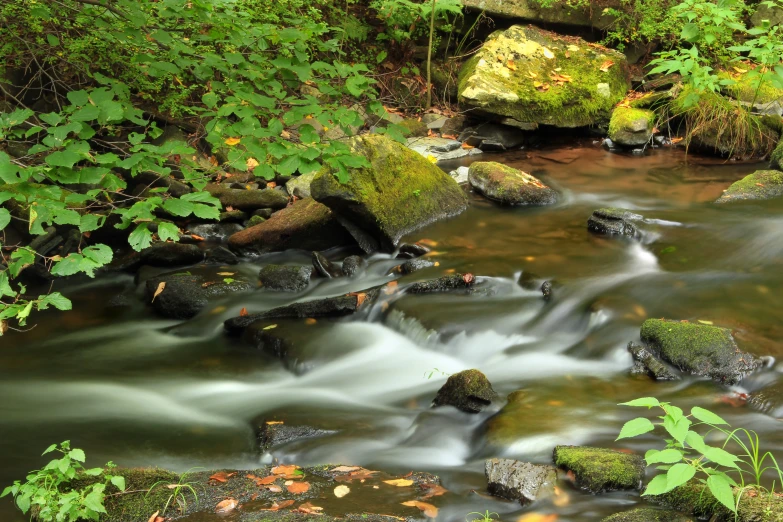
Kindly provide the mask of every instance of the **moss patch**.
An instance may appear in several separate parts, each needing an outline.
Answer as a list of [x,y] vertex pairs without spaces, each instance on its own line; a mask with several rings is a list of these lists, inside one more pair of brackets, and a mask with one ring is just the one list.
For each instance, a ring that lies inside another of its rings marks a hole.
[[645,464],[640,456],[602,448],[567,446],[556,446],[554,450],[554,462],[557,466],[573,472],[575,476],[577,486],[595,493],[612,490],[625,489],[636,489],[640,487],[644,476]]
[[744,375],[754,370],[760,365],[760,361],[750,354],[740,351],[728,329],[701,324],[657,319],[647,319],[641,327],[641,339],[659,353],[661,358],[683,371],[698,375],[709,377],[724,384],[734,384],[740,381]]
[[546,205],[555,203],[558,197],[557,192],[533,176],[524,172],[496,162],[475,162],[470,165],[468,177],[471,186],[489,198],[508,205]]
[[564,37],[533,27],[513,26],[505,31],[497,31],[490,36],[480,51],[463,66],[458,82],[459,98],[462,104],[491,114],[509,117],[521,122],[551,125],[562,127],[577,127],[590,125],[608,118],[612,107],[624,97],[629,87],[626,58],[621,53],[572,37]]
[[467,198],[455,180],[419,154],[382,135],[368,135],[353,138],[349,143],[353,152],[366,158],[371,166],[351,169],[349,180],[343,184],[338,181],[332,168],[326,165],[316,176],[311,185],[311,192],[314,198],[377,239],[384,250],[394,250],[402,236],[438,220],[459,214],[467,208]]
[[748,73],[738,74],[732,74],[724,71],[719,73],[719,77],[735,81],[736,83],[725,88],[725,93],[731,97],[747,103],[765,104],[777,101],[783,102],[783,90],[775,88],[768,80],[759,82],[760,76],[752,76]]
[[449,376],[446,383],[439,391],[433,403],[437,406],[450,405],[469,413],[478,413],[494,399],[497,395],[486,376],[478,370],[471,369]]
[[771,167],[779,170],[783,170],[783,140],[781,140],[771,154],[770,159],[770,165]]
[[[704,485],[695,480],[693,480],[683,485],[666,494],[649,498],[654,501],[681,511],[690,513],[701,518],[722,521],[735,521],[735,516],[719,503],[709,492]],[[783,522],[783,498],[763,492],[754,491],[744,493],[741,499],[736,519],[739,522]]]
[[652,508],[638,508],[632,510],[614,514],[605,518],[600,522],[693,522],[691,518],[677,512]]
[[764,200],[783,196],[783,172],[775,170],[759,170],[732,184],[716,202],[723,203],[741,200]]
[[609,128],[609,138],[619,144],[626,145],[642,145],[649,141],[652,135],[652,131],[656,117],[654,112],[650,110],[624,107],[618,107],[612,113]]

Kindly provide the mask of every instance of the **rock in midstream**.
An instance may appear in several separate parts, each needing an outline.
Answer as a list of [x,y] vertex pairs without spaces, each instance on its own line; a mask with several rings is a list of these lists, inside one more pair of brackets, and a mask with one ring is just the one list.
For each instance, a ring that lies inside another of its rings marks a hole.
[[340,277],[344,275],[341,268],[329,261],[322,253],[313,251],[312,254],[312,263],[316,273],[321,276],[331,279]]
[[676,511],[646,507],[642,507],[614,514],[602,519],[601,522],[695,522],[694,519]]
[[556,466],[573,472],[577,487],[596,493],[607,491],[627,489],[640,489],[645,475],[645,464],[641,456],[603,448],[572,446],[556,446],[553,453],[553,459]]
[[335,430],[327,430],[314,427],[306,424],[294,425],[279,421],[265,421],[260,423],[257,435],[260,450],[264,452],[269,450],[274,447],[286,444],[291,442],[321,437],[339,433]]
[[544,184],[532,175],[496,162],[473,162],[469,168],[469,183],[476,190],[488,198],[502,204],[509,205],[548,205],[556,203],[558,198],[558,192]]
[[233,274],[229,277],[215,274],[220,268],[198,270],[194,268],[187,271],[176,271],[163,274],[146,281],[146,299],[161,316],[177,319],[188,319],[196,315],[214,299],[235,293],[250,291],[256,286],[239,274]]
[[506,499],[519,501],[523,505],[552,496],[557,478],[557,472],[554,466],[533,464],[509,459],[492,458],[485,462],[485,473],[488,484],[488,491],[493,495]]
[[640,239],[642,235],[638,225],[644,218],[640,215],[624,209],[610,207],[595,210],[588,221],[588,229],[595,233],[603,235],[615,235],[624,236],[635,239]]
[[196,245],[170,242],[156,243],[141,252],[141,262],[147,265],[159,267],[172,267],[196,264],[202,261],[205,256],[205,252]]
[[313,270],[312,267],[304,266],[278,265],[265,265],[259,272],[259,278],[262,288],[275,291],[292,292],[298,292],[303,290],[309,285]]
[[445,384],[441,387],[433,401],[433,406],[444,406],[449,405],[468,413],[478,413],[491,404],[492,400],[496,398],[497,394],[493,389],[487,377],[478,370],[472,369],[459,372],[450,376]]
[[353,255],[345,258],[343,261],[341,268],[343,275],[350,277],[352,277],[356,275],[365,268],[366,264],[363,258],[357,255]]
[[634,342],[630,342],[627,347],[635,363],[631,370],[631,374],[647,374],[656,380],[678,380],[679,376],[670,368],[653,354],[650,350],[643,346]]
[[472,289],[476,283],[476,277],[469,273],[465,274],[455,274],[441,277],[437,279],[413,283],[405,288],[406,292],[415,294],[422,293],[431,293],[444,292],[454,290]]

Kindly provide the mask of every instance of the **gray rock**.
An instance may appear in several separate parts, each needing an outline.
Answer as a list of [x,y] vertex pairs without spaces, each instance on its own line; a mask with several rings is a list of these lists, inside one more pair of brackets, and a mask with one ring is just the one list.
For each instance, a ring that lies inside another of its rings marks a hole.
[[427,119],[432,121],[425,121],[425,118],[422,119],[422,122],[426,124],[428,129],[436,131],[440,131],[444,126],[449,119],[444,116],[432,115],[428,114],[424,116],[437,116],[437,119],[427,118]]
[[729,329],[695,323],[657,319],[648,319],[643,324],[640,332],[642,341],[659,357],[681,371],[710,378],[722,384],[731,385],[738,383],[745,375],[763,366],[763,361],[748,353],[741,351],[737,345]]
[[429,268],[435,266],[434,262],[424,259],[416,258],[418,259],[412,259],[401,265],[399,265],[398,269],[401,274],[410,274],[418,271],[424,269]]
[[171,267],[196,264],[204,260],[205,254],[198,246],[192,244],[172,243],[156,243],[141,252],[141,262],[150,266],[163,267]]
[[314,251],[312,254],[312,262],[316,273],[323,277],[330,278],[337,278],[343,275],[341,268],[332,263],[322,254]]
[[445,138],[431,137],[422,137],[418,138],[409,138],[406,143],[408,147],[426,158],[430,157],[434,157],[437,162],[458,159],[474,155],[481,154],[481,149],[464,149],[461,142]]
[[503,204],[512,205],[547,205],[556,203],[558,198],[557,192],[529,174],[496,162],[473,162],[469,168],[469,182],[473,188],[488,198]]
[[615,143],[625,146],[632,147],[644,145],[648,143],[652,137],[655,119],[655,113],[651,110],[626,107],[618,107],[613,110],[609,126],[609,138]]
[[454,274],[431,280],[413,283],[405,288],[406,292],[414,294],[427,293],[436,293],[457,290],[468,290],[473,288],[476,282],[475,277],[469,274]]
[[[146,299],[161,316],[176,319],[188,319],[198,314],[211,300],[231,294],[253,290],[255,286],[238,274],[231,276],[232,281],[226,282],[229,278],[207,271],[192,272],[188,271],[176,271],[164,274],[146,281]],[[164,288],[158,296],[154,296],[162,283]]]
[[343,260],[342,266],[341,268],[343,275],[350,277],[357,275],[366,265],[364,259],[359,256],[353,255],[354,256],[349,256]]
[[748,403],[755,408],[775,418],[781,418],[783,415],[783,380],[751,393],[748,399]]
[[286,183],[286,188],[289,194],[301,199],[306,198],[311,196],[310,191],[310,185],[317,172],[314,171],[309,173],[294,177]]
[[268,290],[288,292],[299,292],[305,289],[309,284],[313,271],[312,267],[304,266],[274,265],[265,265],[259,272],[259,280],[263,288]]
[[397,258],[411,258],[423,256],[432,250],[427,247],[419,244],[411,244],[405,243],[400,246]]
[[493,495],[510,500],[517,500],[523,505],[552,496],[557,479],[557,471],[553,466],[533,464],[509,459],[501,459],[495,458],[485,461],[485,473],[488,485],[488,491]]
[[726,203],[745,200],[764,200],[776,198],[783,196],[783,172],[775,170],[759,170],[732,184],[715,203]]
[[469,167],[462,166],[448,173],[453,177],[458,184],[468,183],[469,179]]
[[273,422],[261,422],[257,436],[260,450],[265,452],[275,447],[297,441],[321,437],[339,433],[335,430],[326,430],[307,425],[290,425],[285,423],[271,421]]
[[258,216],[267,219],[271,218],[271,217],[275,211],[275,209],[269,208],[263,208],[257,210],[253,212],[253,216]]
[[444,406],[449,405],[468,413],[479,413],[493,401],[497,396],[489,381],[483,373],[475,369],[471,369],[449,376],[446,383],[441,387],[433,401],[433,406]]
[[496,151],[500,151],[517,148],[525,142],[526,136],[519,128],[490,122],[485,123],[463,130],[458,139],[459,141],[464,142],[471,146],[480,148],[486,151],[492,150]]
[[632,374],[647,374],[656,380],[678,380],[679,376],[645,347],[634,342],[630,342],[627,347],[632,356],[635,363],[631,370]]
[[540,289],[545,300],[548,301],[553,298],[553,281],[544,281],[542,284]]
[[196,224],[193,224],[188,227],[188,233],[199,236],[207,240],[222,240],[243,229],[242,225],[235,223],[200,223]]
[[640,215],[624,209],[609,207],[595,210],[588,221],[588,229],[596,234],[607,235],[617,235],[624,236],[635,239],[640,239],[642,235],[638,225],[644,218]]
[[228,249],[222,246],[216,246],[207,250],[206,255],[206,262],[211,264],[228,265],[234,265],[239,263],[239,258],[232,252]]
[[222,212],[219,215],[219,221],[222,223],[239,223],[243,222],[248,219],[248,214],[241,210],[234,210],[230,211]]
[[454,136],[458,136],[462,131],[465,127],[467,119],[464,115],[458,115],[448,119],[440,130],[442,135]]

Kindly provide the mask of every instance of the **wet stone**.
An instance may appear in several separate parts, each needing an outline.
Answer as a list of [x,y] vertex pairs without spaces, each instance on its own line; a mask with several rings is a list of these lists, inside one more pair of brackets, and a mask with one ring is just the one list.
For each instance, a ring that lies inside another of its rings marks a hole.
[[260,424],[257,436],[259,447],[264,452],[268,451],[272,448],[296,441],[321,437],[336,434],[337,430],[326,430],[307,425],[292,425],[279,421],[267,421]]
[[431,251],[428,247],[418,244],[409,244],[405,243],[400,246],[397,258],[413,258],[423,256]]
[[158,243],[153,245],[141,252],[141,262],[147,265],[159,267],[173,267],[177,266],[190,265],[201,262],[205,256],[204,252],[197,246],[192,244],[172,243]]
[[206,251],[206,262],[211,264],[228,265],[234,265],[239,263],[239,259],[235,254],[225,247],[221,246],[216,246]]
[[783,382],[779,382],[763,388],[750,394],[748,401],[749,404],[760,411],[776,418],[783,417]]
[[552,496],[557,478],[557,471],[553,466],[533,464],[509,459],[501,459],[495,458],[485,461],[485,473],[488,485],[488,491],[493,495],[510,500],[517,500],[523,505]]
[[[146,281],[145,288],[145,299],[161,316],[177,319],[189,319],[196,315],[213,300],[230,294],[248,291],[252,290],[255,286],[238,274],[228,277],[219,275],[207,270],[197,270],[191,271],[177,271],[164,274]],[[156,297],[155,293],[161,288],[163,289]]]
[[478,370],[471,369],[449,376],[446,383],[441,387],[433,401],[434,406],[452,406],[467,413],[479,413],[493,401],[497,396],[486,376]]
[[627,511],[615,514],[604,518],[601,522],[694,522],[694,519],[676,511],[665,510],[652,508],[637,508]]
[[645,472],[645,465],[641,456],[608,449],[600,448],[572,446],[556,446],[553,455],[555,465],[574,473],[577,487],[596,493],[607,491],[629,489],[637,489],[641,487]]
[[678,380],[679,376],[645,347],[631,341],[628,345],[628,349],[632,356],[635,363],[631,370],[632,374],[647,374],[655,380]]
[[348,277],[352,277],[356,275],[365,268],[366,264],[363,258],[357,255],[352,255],[354,256],[349,256],[343,260],[341,270],[343,274]]
[[343,273],[340,267],[331,262],[322,253],[313,251],[312,256],[312,261],[316,274],[331,279],[343,276]]
[[434,262],[424,259],[412,259],[398,266],[397,268],[401,274],[410,274],[418,271],[424,269],[429,268],[435,266]]
[[588,229],[596,234],[607,235],[618,235],[638,239],[642,236],[638,226],[638,222],[643,221],[643,216],[636,214],[624,209],[616,208],[604,208],[594,211],[588,222]]
[[313,271],[312,267],[304,266],[274,265],[265,265],[259,272],[259,278],[262,288],[273,291],[294,292],[299,292],[308,287]]
[[477,279],[471,274],[454,274],[433,280],[414,283],[406,287],[406,292],[415,294],[444,292],[448,291],[457,290],[470,289],[474,287]]

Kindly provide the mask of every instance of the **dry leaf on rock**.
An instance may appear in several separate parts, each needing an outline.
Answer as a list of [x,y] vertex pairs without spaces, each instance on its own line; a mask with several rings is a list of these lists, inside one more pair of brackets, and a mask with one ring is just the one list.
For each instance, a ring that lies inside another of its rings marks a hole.
[[260,510],[265,511],[277,511],[284,508],[288,507],[294,504],[296,502],[293,500],[286,500],[279,503],[275,502],[274,502],[270,508],[262,509]]
[[217,504],[215,511],[217,513],[228,513],[234,510],[238,505],[238,501],[232,498],[227,498],[229,499],[224,500]]
[[156,512],[152,514],[148,520],[148,522],[156,522],[156,521],[158,517],[159,511],[156,511]]
[[310,484],[307,482],[297,482],[287,485],[287,489],[290,493],[295,494],[301,494],[307,492],[310,488]]
[[339,466],[329,470],[332,472],[350,472],[355,471],[361,469],[361,467],[357,466]]
[[350,489],[349,487],[344,485],[339,485],[341,486],[337,486],[334,490],[334,495],[338,498],[342,498],[346,496],[346,495],[350,493]]
[[521,516],[516,522],[555,522],[558,518],[556,514],[550,514],[546,515],[538,513],[529,513]]
[[281,465],[275,467],[271,469],[271,473],[275,475],[290,475],[300,468],[296,465]]
[[160,282],[157,287],[155,291],[151,302],[154,302],[155,298],[159,296],[164,290],[166,286],[166,282]]
[[216,274],[220,276],[232,276],[236,274],[232,272],[220,272]]
[[280,486],[274,485],[273,485],[266,486],[266,489],[271,492],[275,493],[279,493],[282,492],[282,488]]
[[191,234],[191,239],[195,240],[196,241],[205,241],[205,239],[201,236],[195,234]]
[[210,480],[214,480],[219,482],[223,482],[223,483],[227,482],[229,478],[235,476],[236,472],[232,473],[228,473],[220,471],[210,476]]
[[242,317],[248,316],[249,314],[246,308],[244,306],[240,311],[239,315]]
[[309,501],[299,506],[295,511],[307,514],[316,514],[320,515],[324,508],[312,505]]
[[427,518],[436,518],[438,514],[438,508],[431,504],[419,501],[413,501],[403,502],[402,505],[419,508]]
[[605,60],[600,67],[600,71],[603,72],[607,72],[614,64],[615,63],[611,60]]
[[256,478],[255,482],[258,486],[267,485],[274,483],[279,477],[277,476],[271,475],[273,476],[269,476],[261,478]]
[[413,485],[413,481],[408,479],[392,479],[394,480],[390,480],[382,481],[386,484],[387,484],[398,487],[405,487]]
[[253,171],[258,165],[259,167],[259,163],[254,157],[253,159],[252,157],[247,159],[246,164],[247,168],[249,171]]
[[426,490],[426,494],[422,497],[424,500],[432,498],[438,496],[440,496],[448,492],[448,490],[441,486],[436,484],[422,484],[422,488]]

